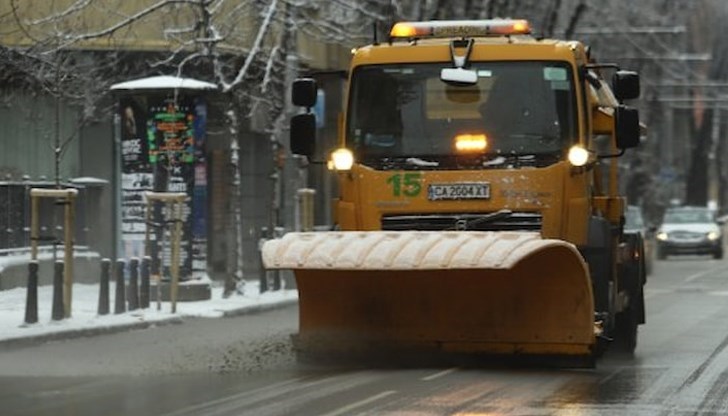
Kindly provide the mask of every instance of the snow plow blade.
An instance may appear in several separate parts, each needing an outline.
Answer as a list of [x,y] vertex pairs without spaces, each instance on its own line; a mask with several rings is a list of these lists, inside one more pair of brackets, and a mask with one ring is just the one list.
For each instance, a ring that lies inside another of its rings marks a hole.
[[294,269],[299,295],[299,332],[296,343],[305,350],[341,352],[375,349],[397,349],[438,350],[460,353],[590,356],[595,345],[596,333],[592,292],[587,266],[574,246],[564,241],[542,239],[537,233],[517,232],[371,232],[290,233],[279,239],[266,242],[263,248],[263,262],[267,269]]

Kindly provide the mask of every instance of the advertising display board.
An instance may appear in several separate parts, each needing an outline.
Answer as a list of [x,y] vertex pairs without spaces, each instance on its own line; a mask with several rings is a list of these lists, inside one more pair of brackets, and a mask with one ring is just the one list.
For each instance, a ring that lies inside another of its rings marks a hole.
[[[206,271],[206,260],[207,170],[204,150],[206,137],[207,107],[203,97],[195,94],[138,93],[119,97],[119,107],[121,124],[120,151],[121,173],[121,199],[120,204],[122,253],[125,258],[144,256],[144,241],[147,227],[151,227],[152,241],[163,241],[162,234],[170,229],[170,217],[161,205],[154,208],[149,225],[145,219],[146,202],[143,194],[148,191],[163,192],[183,192],[189,196],[183,216],[183,228],[181,262],[181,275],[183,280]],[[170,248],[154,243],[150,253],[153,258],[160,253],[163,269],[162,274],[166,276],[170,257]]]

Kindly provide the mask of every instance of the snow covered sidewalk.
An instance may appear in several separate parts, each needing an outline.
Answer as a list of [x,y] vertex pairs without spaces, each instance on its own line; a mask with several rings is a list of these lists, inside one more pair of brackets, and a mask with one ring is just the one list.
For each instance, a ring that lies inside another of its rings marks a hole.
[[177,314],[171,314],[171,304],[163,301],[161,310],[157,311],[155,301],[151,304],[149,309],[130,311],[117,315],[113,314],[114,309],[115,289],[113,281],[109,288],[110,314],[101,316],[97,314],[99,291],[99,284],[74,284],[71,318],[58,321],[51,321],[52,295],[52,286],[38,287],[38,323],[28,325],[24,323],[27,292],[25,288],[19,288],[0,291],[0,345],[18,342],[28,342],[96,334],[150,326],[158,324],[181,322],[184,318],[195,317],[215,318],[246,313],[258,310],[296,302],[298,298],[297,290],[282,290],[259,293],[258,282],[247,282],[244,295],[235,294],[225,299],[222,296],[223,289],[221,285],[213,282],[211,299],[192,302],[177,302]]

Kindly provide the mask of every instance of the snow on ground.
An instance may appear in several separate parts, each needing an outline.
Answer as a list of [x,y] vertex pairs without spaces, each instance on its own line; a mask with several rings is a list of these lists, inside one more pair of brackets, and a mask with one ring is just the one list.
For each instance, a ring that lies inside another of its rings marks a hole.
[[177,320],[181,318],[196,317],[218,318],[228,313],[244,311],[246,309],[295,301],[298,295],[296,290],[282,290],[259,293],[257,282],[247,282],[243,295],[236,294],[224,299],[222,286],[214,282],[212,288],[212,296],[209,300],[189,302],[177,302],[177,314],[171,314],[171,303],[162,301],[161,310],[157,310],[156,302],[152,302],[149,309],[130,311],[118,315],[114,314],[115,287],[112,281],[109,290],[110,314],[101,316],[97,314],[99,293],[99,284],[73,284],[72,317],[59,321],[51,321],[52,297],[52,286],[43,286],[38,288],[38,323],[28,325],[24,323],[27,291],[24,287],[0,291],[0,342],[22,338],[69,333],[85,330],[101,329],[119,326]]

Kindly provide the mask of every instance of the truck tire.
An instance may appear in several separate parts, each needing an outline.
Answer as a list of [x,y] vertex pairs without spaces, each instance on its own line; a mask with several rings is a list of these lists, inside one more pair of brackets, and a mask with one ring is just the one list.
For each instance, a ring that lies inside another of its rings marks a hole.
[[629,300],[629,306],[615,317],[615,328],[614,335],[616,349],[620,352],[632,355],[636,349],[638,337],[638,326],[645,322],[644,299],[643,285],[645,280],[644,275],[643,262],[635,262],[631,267],[627,267],[623,277]]

